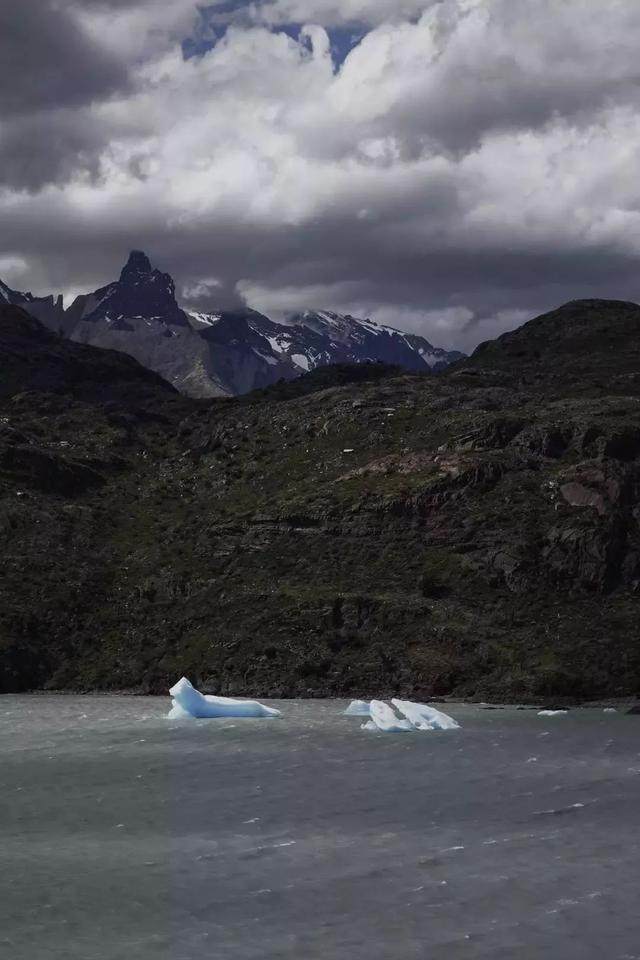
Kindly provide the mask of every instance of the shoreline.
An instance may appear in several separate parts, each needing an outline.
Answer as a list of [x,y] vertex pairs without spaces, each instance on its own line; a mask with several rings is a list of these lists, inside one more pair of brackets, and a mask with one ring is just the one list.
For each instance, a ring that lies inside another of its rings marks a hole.
[[[628,712],[635,707],[640,707],[640,699],[632,697],[607,697],[579,702],[556,699],[529,701],[496,701],[450,697],[427,697],[413,701],[424,703],[471,706],[486,710],[499,710],[512,709],[527,711],[548,709],[559,710],[602,709],[613,708],[622,713]],[[0,698],[8,696],[33,697],[101,697],[107,699],[121,697],[145,697],[170,700],[169,692],[163,693],[144,692],[134,688],[112,690],[86,690],[80,691],[71,689],[45,690],[10,691],[0,694]],[[379,695],[339,696],[326,696],[318,695],[303,697],[288,696],[274,697],[249,694],[236,696],[235,699],[256,699],[268,701],[303,701],[326,700],[341,702],[349,702],[353,699],[379,699],[386,700],[399,694],[388,693]],[[211,693],[207,689],[203,693]]]

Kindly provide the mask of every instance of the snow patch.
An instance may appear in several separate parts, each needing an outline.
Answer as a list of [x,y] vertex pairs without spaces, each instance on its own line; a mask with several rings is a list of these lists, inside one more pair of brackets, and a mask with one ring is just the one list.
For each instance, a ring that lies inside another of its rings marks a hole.
[[274,338],[266,336],[264,337],[269,343],[273,351],[277,353],[282,353],[286,351],[286,347],[290,345],[290,338],[285,335],[280,335]]
[[258,349],[254,347],[253,350],[254,354],[264,361],[270,365],[278,365],[278,360],[274,356],[270,354],[266,354],[262,352]]
[[433,351],[429,351],[423,348],[419,348],[417,352],[426,364],[431,368],[432,368],[439,362],[443,361],[442,350],[440,353]]
[[308,372],[310,368],[309,360],[305,355],[301,354],[292,354],[291,359],[297,366],[303,369]]
[[386,332],[385,328],[379,325],[372,321],[368,320],[361,320],[357,320],[358,325],[364,328],[368,331],[375,335],[379,335],[384,332]]
[[189,313],[189,317],[197,323],[205,327],[211,327],[218,323],[221,319],[221,314],[209,314],[198,312],[192,312]]

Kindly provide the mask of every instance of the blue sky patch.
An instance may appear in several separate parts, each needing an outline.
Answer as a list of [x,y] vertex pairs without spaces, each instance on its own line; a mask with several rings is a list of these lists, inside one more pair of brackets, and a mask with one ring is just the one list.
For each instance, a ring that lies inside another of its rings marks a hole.
[[[242,16],[242,10],[247,8],[244,0],[226,0],[226,2],[199,9],[200,18],[192,35],[184,40],[182,44],[183,56],[187,59],[204,55],[215,47],[226,34],[229,24],[234,23],[249,25],[251,20]],[[328,28],[327,32],[330,39],[331,51],[335,69],[339,69],[352,49],[363,39],[367,32],[366,26],[358,21],[344,26]],[[283,33],[298,42],[302,23],[291,22],[274,28],[274,32]]]

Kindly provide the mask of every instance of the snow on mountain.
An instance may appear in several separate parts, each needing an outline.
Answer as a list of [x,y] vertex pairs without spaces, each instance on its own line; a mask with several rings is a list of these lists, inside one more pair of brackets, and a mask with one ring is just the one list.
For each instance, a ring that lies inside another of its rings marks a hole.
[[75,341],[126,352],[186,393],[198,397],[241,394],[286,379],[291,379],[326,364],[381,361],[415,371],[437,371],[463,355],[435,347],[424,338],[369,321],[327,311],[304,311],[278,323],[251,308],[210,312],[186,311],[176,301],[174,282],[170,275],[155,269],[142,251],[132,251],[118,279],[89,294],[79,296],[63,314],[61,298],[38,298],[14,292],[0,282],[0,298],[19,305]]
[[192,327],[196,330],[211,326],[218,322],[221,318],[221,314],[210,314],[192,311],[187,313],[188,319]]
[[300,343],[307,339],[303,331],[309,331],[318,338],[312,345],[311,355],[306,354],[310,369],[323,363],[340,362],[361,362],[369,360],[380,360],[412,370],[422,371],[426,369],[438,371],[464,355],[456,351],[447,351],[432,345],[425,338],[415,334],[411,334],[368,320],[326,311],[306,311],[288,318],[287,326],[296,333],[296,338]]

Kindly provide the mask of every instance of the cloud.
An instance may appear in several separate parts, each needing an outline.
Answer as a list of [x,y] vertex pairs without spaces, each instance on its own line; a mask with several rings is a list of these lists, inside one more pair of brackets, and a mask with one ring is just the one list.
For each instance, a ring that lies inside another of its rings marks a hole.
[[36,191],[48,183],[66,183],[78,174],[94,179],[99,175],[101,154],[108,144],[91,114],[80,111],[59,110],[54,113],[34,114],[11,119],[2,125],[0,135],[0,187],[5,186],[19,190]]
[[[248,303],[278,316],[305,307],[340,309],[424,333],[436,344],[467,348],[538,311],[579,296],[637,297],[640,226],[638,75],[634,42],[640,28],[640,7],[631,0],[614,0],[599,12],[589,0],[443,0],[439,3],[377,0],[279,0],[266,4],[218,4],[200,16],[193,0],[168,4],[161,0],[67,0],[57,4],[60,23],[71,23],[83,80],[74,92],[59,78],[57,98],[39,101],[29,84],[11,93],[11,107],[0,113],[0,257],[21,258],[29,265],[30,286],[39,291],[92,289],[116,276],[129,247],[144,248],[163,270],[171,272],[192,307]],[[352,22],[366,25],[365,35],[339,64],[331,57],[331,29]],[[225,27],[199,55],[184,59],[181,43],[190,36],[205,36],[212,24]],[[96,52],[96,74],[86,67],[87,51]]]
[[125,89],[127,85],[127,69],[121,61],[88,36],[72,13],[72,8],[49,0],[3,0],[0,10],[0,117],[4,117],[72,105],[83,105]]
[[206,6],[206,15],[210,21],[220,23],[262,24],[272,26],[311,22],[326,27],[332,27],[353,24],[375,26],[386,23],[398,23],[414,20],[422,15],[426,9],[437,4],[442,0],[266,0],[250,3],[231,3],[223,1]]

